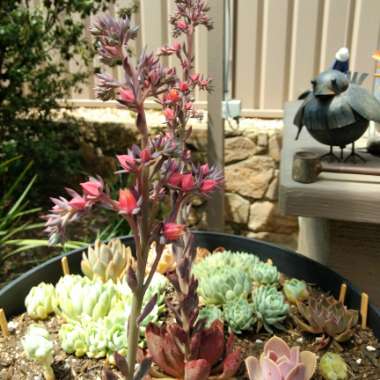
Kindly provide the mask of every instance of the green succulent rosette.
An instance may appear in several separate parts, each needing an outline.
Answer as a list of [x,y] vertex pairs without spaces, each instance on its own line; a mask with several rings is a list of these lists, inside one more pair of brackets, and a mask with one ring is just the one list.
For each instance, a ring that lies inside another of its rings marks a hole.
[[255,287],[252,293],[252,303],[255,316],[257,320],[257,330],[260,330],[263,326],[269,333],[273,333],[272,327],[275,327],[279,329],[283,329],[282,323],[287,317],[289,310],[289,306],[285,301],[283,293],[279,291],[274,287],[270,286]]
[[236,298],[247,298],[251,290],[251,281],[247,274],[236,268],[227,268],[220,268],[217,272],[210,272],[208,276],[199,279],[198,293],[202,298],[203,302],[207,305],[222,305]]
[[200,309],[198,317],[199,320],[204,319],[206,320],[206,328],[209,328],[215,320],[219,320],[223,321],[224,319],[222,310],[218,307],[213,305],[208,305],[210,306],[205,306]]
[[266,263],[261,262],[251,267],[250,271],[251,277],[254,283],[260,285],[270,285],[277,286],[279,282],[280,275],[277,269],[274,265]]
[[246,330],[250,330],[256,321],[253,305],[245,299],[240,298],[235,300],[231,301],[224,305],[223,312],[224,319],[232,331],[238,334]]
[[57,301],[55,289],[53,285],[42,282],[37,286],[32,287],[25,299],[25,305],[28,315],[33,319],[38,320],[42,320],[47,319],[49,315],[55,311],[57,307]]
[[293,278],[285,281],[283,287],[283,291],[288,301],[293,304],[297,304],[298,302],[302,302],[308,299],[309,298],[309,294],[306,283],[304,281]]
[[208,277],[210,273],[214,273],[227,268],[235,268],[245,273],[250,277],[250,269],[255,265],[260,262],[258,257],[250,253],[242,252],[222,251],[224,252],[220,252],[214,253],[206,257],[202,260],[194,265],[193,270],[194,275],[200,280]]
[[66,323],[67,324],[62,325],[59,331],[59,338],[60,344],[62,348],[66,353],[73,354],[78,357],[82,357],[86,354],[88,350],[87,337],[87,333],[85,328],[80,323],[76,322]]

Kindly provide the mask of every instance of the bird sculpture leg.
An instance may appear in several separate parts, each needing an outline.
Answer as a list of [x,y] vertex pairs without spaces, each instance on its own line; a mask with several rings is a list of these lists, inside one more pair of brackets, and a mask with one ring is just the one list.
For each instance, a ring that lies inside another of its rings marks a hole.
[[328,162],[340,162],[341,160],[338,156],[333,153],[333,146],[330,146],[330,148],[329,153],[324,154],[319,158],[322,160],[324,160]]
[[366,161],[362,156],[357,153],[356,154],[355,147],[355,143],[352,143],[352,149],[350,155],[345,158],[344,162],[346,162],[350,161],[354,163],[355,163],[359,162],[357,161],[366,162]]

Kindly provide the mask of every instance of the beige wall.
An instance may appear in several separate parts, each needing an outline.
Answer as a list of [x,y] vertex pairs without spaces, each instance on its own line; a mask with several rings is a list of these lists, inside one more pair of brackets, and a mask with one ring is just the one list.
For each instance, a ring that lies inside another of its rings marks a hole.
[[[234,38],[235,46],[233,58],[232,76],[233,96],[242,101],[243,115],[250,116],[277,117],[282,115],[282,108],[285,101],[296,98],[298,94],[308,87],[311,78],[320,71],[329,66],[337,49],[344,45],[350,48],[352,69],[373,74],[375,66],[371,56],[373,51],[380,48],[380,0],[234,0]],[[153,49],[172,39],[166,21],[172,10],[173,0],[140,0],[141,10],[135,21],[141,25],[141,34],[135,46],[137,52],[144,46]],[[207,41],[206,32],[202,29],[196,37],[197,56],[196,69],[203,72],[207,72]],[[98,105],[93,96],[94,78],[79,94],[72,94],[76,105]],[[372,88],[372,77],[365,82],[368,88]],[[205,95],[196,98],[204,106]],[[116,4],[125,4],[127,0],[118,0]],[[119,6],[115,5],[110,11],[115,12]],[[71,64],[74,71],[76,65]],[[92,20],[87,20],[88,25]]]

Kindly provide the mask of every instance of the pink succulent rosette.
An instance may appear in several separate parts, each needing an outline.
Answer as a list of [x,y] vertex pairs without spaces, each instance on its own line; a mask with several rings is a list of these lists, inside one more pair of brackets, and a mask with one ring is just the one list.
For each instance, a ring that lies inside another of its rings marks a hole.
[[248,374],[250,380],[307,380],[311,379],[316,369],[317,358],[315,354],[309,351],[301,351],[299,346],[290,348],[285,341],[275,335],[265,343],[264,350],[259,359],[252,356],[248,357],[245,361]]

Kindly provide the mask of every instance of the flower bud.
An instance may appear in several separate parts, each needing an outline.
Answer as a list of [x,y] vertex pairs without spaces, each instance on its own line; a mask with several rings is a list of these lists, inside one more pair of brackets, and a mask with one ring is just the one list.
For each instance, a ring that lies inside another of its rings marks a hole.
[[192,174],[186,174],[182,176],[181,185],[182,190],[186,192],[193,190],[195,186],[194,180]]
[[164,111],[164,114],[167,120],[167,121],[171,121],[174,120],[175,116],[175,115],[174,111],[170,108],[166,108]]
[[135,102],[135,97],[133,91],[130,89],[121,89],[119,93],[120,100],[126,103],[131,103]]
[[131,172],[135,170],[135,166],[136,162],[134,157],[130,155],[118,155],[116,156],[119,162],[123,169],[127,172]]
[[184,31],[186,30],[188,26],[186,22],[183,20],[178,20],[176,23],[176,27],[181,30]]
[[200,191],[204,193],[208,193],[212,191],[216,188],[217,184],[218,184],[216,180],[210,179],[205,179],[204,181],[203,179],[200,189]]
[[103,190],[103,186],[102,182],[99,181],[94,178],[90,178],[90,180],[86,182],[80,184],[86,196],[90,198],[97,198],[102,194]]
[[183,235],[185,227],[183,224],[171,223],[165,223],[164,225],[163,232],[164,236],[167,241],[174,241],[178,239]]
[[124,213],[129,215],[133,213],[133,212],[137,207],[137,202],[135,197],[132,192],[128,189],[123,189],[119,190],[119,195],[118,208],[120,213]]

